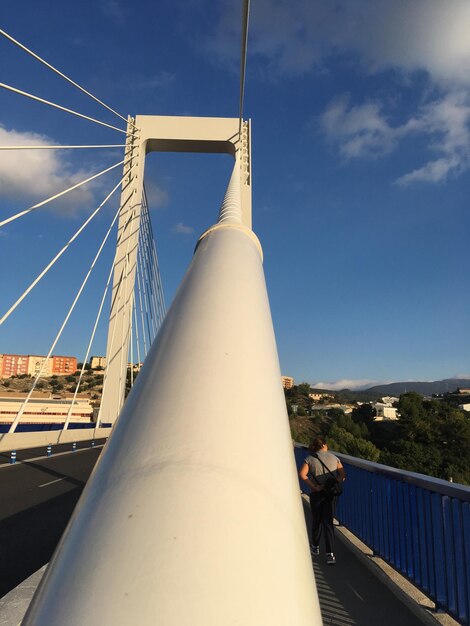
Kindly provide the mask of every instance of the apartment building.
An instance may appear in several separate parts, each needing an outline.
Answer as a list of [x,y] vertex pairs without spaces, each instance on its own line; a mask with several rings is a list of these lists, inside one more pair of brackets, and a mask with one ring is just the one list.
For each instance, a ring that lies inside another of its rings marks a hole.
[[24,355],[10,354],[3,354],[2,363],[2,369],[0,374],[2,378],[8,378],[12,376],[22,375],[23,374],[28,374],[28,367],[29,357]]
[[53,361],[52,357],[47,358],[43,356],[29,355],[28,358],[28,369],[27,373],[32,376],[36,376],[42,371],[41,376],[47,377],[52,375],[53,365]]
[[59,375],[65,375],[74,373],[77,369],[77,361],[76,357],[62,356],[53,356],[52,374]]
[[36,376],[42,371],[41,376],[65,375],[74,373],[77,369],[77,361],[76,357],[64,356],[54,356],[47,358],[42,355],[32,355],[2,354],[0,357],[0,378],[9,378],[13,376],[24,375]]
[[294,385],[294,379],[291,377],[285,376],[281,376],[282,385],[284,389],[291,389]]
[[90,360],[90,366],[92,370],[100,368],[105,369],[106,365],[106,357],[102,356],[92,356]]

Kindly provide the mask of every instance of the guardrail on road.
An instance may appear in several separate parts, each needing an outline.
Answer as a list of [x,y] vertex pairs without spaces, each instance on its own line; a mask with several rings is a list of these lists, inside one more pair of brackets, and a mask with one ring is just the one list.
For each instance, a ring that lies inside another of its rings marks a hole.
[[61,430],[26,432],[17,432],[9,434],[0,435],[0,452],[8,451],[13,449],[18,450],[42,446],[53,445],[60,443],[106,438],[110,435],[111,428],[97,428],[95,429],[85,429]]

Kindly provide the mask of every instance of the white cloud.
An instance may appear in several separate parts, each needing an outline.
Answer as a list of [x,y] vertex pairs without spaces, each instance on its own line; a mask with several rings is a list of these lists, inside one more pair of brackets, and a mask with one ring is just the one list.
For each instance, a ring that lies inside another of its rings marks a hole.
[[152,181],[150,180],[145,183],[147,199],[149,206],[150,210],[157,208],[161,208],[167,206],[169,201],[169,197],[167,191]]
[[409,122],[409,127],[415,131],[426,133],[430,137],[429,149],[437,154],[437,158],[398,179],[397,184],[406,185],[416,182],[444,182],[448,177],[457,175],[470,168],[470,99],[467,93],[459,91],[449,93],[440,100],[429,103],[422,108],[417,117]]
[[[309,18],[316,0],[296,0],[295,11],[288,0],[258,0],[251,4],[250,27],[248,53],[259,57],[268,64],[268,74],[301,74],[309,70],[318,62],[322,55],[320,41],[317,36],[311,36],[317,29],[317,23]],[[239,64],[240,44],[241,4],[228,0],[223,0],[221,6],[220,18],[206,48],[217,60],[238,70]]]
[[[41,200],[62,191],[86,178],[90,174],[83,170],[73,171],[62,151],[48,150],[2,150],[0,154],[0,196],[21,201],[29,199]],[[54,145],[54,141],[48,137],[32,132],[22,132],[6,129],[0,125],[0,145]],[[78,189],[72,192],[59,201],[60,207],[68,212],[81,208],[89,203],[94,198],[89,185],[87,189]],[[56,201],[51,206],[59,206]]]
[[127,19],[129,15],[129,9],[117,0],[102,0],[101,4],[101,8],[104,14],[109,18],[113,20],[116,24],[121,25],[125,24]]
[[186,225],[181,222],[178,222],[172,229],[173,232],[179,234],[188,235],[193,233],[194,232],[194,228],[192,226]]
[[312,387],[320,389],[325,389],[332,390],[336,391],[344,389],[357,390],[366,389],[376,385],[383,384],[387,384],[391,381],[381,381],[365,379],[344,379],[332,382],[317,382],[312,385]]
[[338,144],[341,155],[347,158],[381,155],[391,151],[396,146],[398,130],[391,127],[382,112],[380,103],[370,102],[360,105],[349,107],[349,96],[343,95],[330,102],[320,121],[322,130],[329,140]]
[[348,96],[342,96],[330,102],[320,119],[320,126],[329,141],[337,146],[341,155],[347,159],[380,156],[392,151],[404,137],[414,134],[421,134],[428,138],[428,150],[436,156],[420,167],[400,177],[396,182],[403,186],[418,182],[441,182],[470,168],[470,99],[466,92],[460,90],[450,92],[438,99],[429,102],[421,107],[416,114],[403,124],[398,126],[392,126],[382,111],[382,105],[370,101],[362,105],[350,106]]
[[[329,60],[340,58],[352,67],[366,74],[376,74],[392,68],[401,79],[411,80],[417,71],[424,72],[429,80],[426,85],[437,89],[440,98],[428,101],[404,123],[392,125],[382,103],[372,101],[351,106],[345,96],[331,102],[321,119],[323,130],[332,142],[337,143],[342,158],[375,157],[392,152],[405,136],[416,133],[428,138],[428,148],[433,156],[414,170],[403,174],[397,181],[400,186],[420,182],[440,182],[469,169],[468,99],[464,92],[470,85],[470,0],[296,0],[295,7],[290,0],[256,0],[251,7],[248,55],[261,62],[256,67],[273,79],[304,76],[315,71],[327,72]],[[213,58],[237,69],[240,50],[240,6],[230,0],[221,0],[218,4],[219,16],[207,47]]]
[[[263,59],[271,73],[286,75],[301,75],[315,68],[321,67],[326,58],[333,54],[357,54],[365,71],[373,73],[388,68],[394,68],[407,72],[424,69],[434,80],[462,84],[470,84],[470,39],[468,35],[470,24],[470,3],[466,0],[346,0],[327,1],[321,0],[296,0],[295,6],[288,0],[258,0],[251,5],[249,53]],[[239,54],[240,39],[239,28],[240,23],[239,6],[231,0],[223,0],[220,16],[207,48],[222,61],[235,64]]]
[[175,81],[176,75],[164,70],[162,70],[152,75],[146,75],[137,76],[133,72],[133,77],[130,79],[133,89],[152,89],[166,87]]
[[457,158],[441,158],[434,161],[430,161],[420,168],[418,168],[409,173],[404,175],[397,179],[396,184],[402,186],[406,186],[414,183],[425,182],[436,183],[441,182],[447,178],[449,172],[460,170],[460,164]]
[[[340,4],[349,5],[349,10],[343,5],[343,20],[337,36],[338,43],[359,52],[370,71],[378,71],[390,67],[410,72],[417,70],[426,70],[435,81],[449,83],[468,84],[470,80],[468,71],[470,64],[470,40],[468,36],[468,30],[470,26],[470,3],[466,0],[383,0],[360,0],[352,3],[347,0],[341,0]],[[344,28],[345,21],[350,23],[350,28]]]

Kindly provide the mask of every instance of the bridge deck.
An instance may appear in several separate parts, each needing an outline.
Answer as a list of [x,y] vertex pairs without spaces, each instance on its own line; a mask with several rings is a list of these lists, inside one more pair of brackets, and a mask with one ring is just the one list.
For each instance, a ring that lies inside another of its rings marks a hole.
[[403,626],[415,626],[420,623],[419,618],[394,595],[387,586],[374,575],[358,558],[339,537],[336,543],[337,564],[333,566],[326,566],[324,554],[314,558],[313,564],[324,624],[336,626],[359,626],[366,625],[395,626],[399,624]]
[[[351,547],[350,543],[342,537],[341,533],[337,533],[336,553],[338,562],[334,567],[326,566],[324,554],[315,558],[313,564],[322,613],[324,626],[368,626],[372,625],[389,626],[416,626],[421,623],[432,623],[432,619],[422,622],[419,616],[410,610],[362,561]],[[40,572],[0,600],[0,625],[18,623],[22,618],[42,574]],[[307,523],[309,522],[310,513],[308,504],[304,500],[304,506]]]
[[[383,581],[387,576],[378,577],[365,563],[366,558],[358,558],[359,550],[354,548],[343,532],[337,530],[335,551],[337,559],[336,566],[327,566],[324,553],[312,559],[324,626],[367,626],[371,625],[390,626],[417,626],[421,624],[436,624],[457,625],[455,621],[446,614],[440,616],[436,619],[411,598],[405,603],[391,589],[394,584],[404,598],[407,595],[398,582],[387,584]],[[310,534],[311,513],[307,498],[303,501],[307,527]],[[426,605],[431,605],[430,600]]]

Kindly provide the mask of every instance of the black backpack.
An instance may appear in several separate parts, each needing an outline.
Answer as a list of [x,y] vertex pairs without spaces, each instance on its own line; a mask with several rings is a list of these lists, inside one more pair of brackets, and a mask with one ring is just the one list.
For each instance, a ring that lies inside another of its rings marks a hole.
[[[338,481],[336,477],[326,465],[319,457],[316,453],[312,453],[312,456],[315,457],[328,472],[330,475],[327,479],[323,485],[323,492],[329,497],[339,497],[343,492],[343,488],[342,483]],[[320,485],[321,483],[313,476],[314,480]]]

